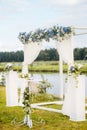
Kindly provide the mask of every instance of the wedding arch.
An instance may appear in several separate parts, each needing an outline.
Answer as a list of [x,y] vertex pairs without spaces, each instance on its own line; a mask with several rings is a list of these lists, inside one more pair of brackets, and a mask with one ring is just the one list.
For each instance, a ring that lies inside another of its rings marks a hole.
[[[38,29],[35,31],[30,31],[29,33],[23,32],[24,33],[19,33],[19,35],[18,37],[24,46],[24,59],[22,71],[22,76],[25,77],[28,73],[28,64],[30,64],[36,59],[40,52],[42,48],[42,43],[45,41],[50,42],[50,40],[54,40],[56,45],[57,52],[59,53],[59,57],[60,73],[60,83],[61,89],[60,98],[63,99],[63,61],[68,64],[68,76],[66,85],[67,87],[65,94],[65,98],[63,104],[62,110],[61,113],[69,116],[71,120],[76,121],[84,121],[85,119],[85,91],[84,76],[82,76],[78,73],[76,72],[78,67],[78,71],[79,71],[79,67],[77,65],[76,67],[74,63],[73,48],[73,41],[74,29],[75,28],[71,27],[53,26],[53,27],[46,29]],[[27,81],[25,78],[21,80],[24,82],[22,83],[21,92],[23,94],[25,89],[27,85]],[[28,124],[31,128],[31,120],[29,117]],[[35,107],[40,108],[40,107],[32,105],[33,109]],[[25,117],[24,121],[26,122],[27,118],[26,120],[27,117]],[[21,95],[21,102],[23,97]],[[61,112],[59,111],[58,111],[56,112]],[[45,110],[44,107],[43,109]],[[16,98],[17,100],[17,97]],[[9,103],[8,104],[9,106]]]
[[49,40],[55,40],[58,53],[59,53],[60,65],[60,82],[61,80],[60,84],[61,88],[60,92],[61,90],[60,98],[63,98],[63,86],[62,82],[63,78],[62,73],[63,73],[62,66],[62,61],[64,61],[69,64],[67,65],[73,64],[73,52],[72,37],[74,34],[74,32],[72,28],[71,27],[53,26],[53,27],[46,29],[47,28],[43,29],[38,29],[34,32],[32,31],[28,33],[24,32],[25,33],[20,33],[18,39],[19,37],[20,41],[24,44],[24,59],[23,68],[22,72],[25,74],[28,73],[28,64],[31,64],[37,57],[42,48],[42,42],[46,41],[49,42],[51,41]]

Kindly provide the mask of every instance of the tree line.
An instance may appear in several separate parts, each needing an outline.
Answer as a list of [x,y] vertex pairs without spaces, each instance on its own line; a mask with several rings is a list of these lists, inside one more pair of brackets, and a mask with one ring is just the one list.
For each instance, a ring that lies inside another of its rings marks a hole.
[[[24,53],[21,49],[21,51],[11,52],[0,52],[0,62],[22,62],[24,59]],[[36,60],[37,61],[54,61],[59,60],[59,56],[56,49],[54,48],[52,49],[48,49],[50,50],[45,49],[47,50],[42,50]],[[87,48],[75,48],[74,51],[74,59],[77,60],[87,60]]]

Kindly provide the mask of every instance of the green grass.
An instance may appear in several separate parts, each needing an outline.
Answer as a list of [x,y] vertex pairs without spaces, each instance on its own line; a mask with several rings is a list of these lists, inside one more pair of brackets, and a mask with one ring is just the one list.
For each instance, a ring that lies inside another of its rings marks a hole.
[[48,108],[52,108],[61,110],[62,109],[62,105],[55,104],[52,104],[48,105],[43,105]]
[[[70,118],[59,113],[44,111],[42,110],[32,109],[31,117],[33,121],[33,128],[32,126],[31,130],[86,130],[87,128],[87,121],[79,122],[73,122],[68,119]],[[20,126],[16,125],[22,120],[23,120],[24,116],[24,112],[22,108],[23,107],[6,107],[5,92],[5,87],[0,87],[0,130],[27,130],[31,129],[29,128],[25,125]],[[44,101],[48,100],[50,101],[57,100],[57,99],[52,97],[51,95],[51,97],[44,95],[42,95],[42,99],[41,97],[40,99],[41,95],[37,95],[33,101],[33,102],[40,102],[44,100]],[[50,107],[58,109],[60,108],[61,110],[61,104],[60,106],[54,105],[49,105],[46,107]],[[13,122],[14,118],[16,122]],[[87,115],[86,118],[87,120]],[[38,100],[39,98],[39,101]]]
[[41,94],[35,94],[31,95],[31,100],[30,98],[31,102],[31,103],[35,103],[44,102],[57,101],[60,99],[58,98],[53,96],[53,95],[43,93]]
[[[29,71],[32,72],[59,72],[59,62],[57,61],[42,61],[38,62],[40,61],[36,62],[36,60],[33,64],[28,66]],[[79,63],[83,65],[82,69],[82,73],[87,73],[87,61],[75,61],[75,63]],[[22,63],[13,63],[13,70],[17,71],[21,71],[22,69]],[[0,63],[0,71],[5,71],[5,64],[7,63]],[[65,64],[63,64],[63,72],[67,72],[67,69],[69,67]]]

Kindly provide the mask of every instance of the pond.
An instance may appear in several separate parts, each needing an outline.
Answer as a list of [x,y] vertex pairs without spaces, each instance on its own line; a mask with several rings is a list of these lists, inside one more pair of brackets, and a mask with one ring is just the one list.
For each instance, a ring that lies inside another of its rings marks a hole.
[[[47,80],[51,83],[52,87],[48,89],[47,88],[47,93],[54,94],[52,95],[59,96],[60,94],[60,80],[59,73],[43,73],[44,78],[47,79],[49,79]],[[63,92],[65,92],[65,87],[66,81],[65,83],[66,74],[63,74]],[[41,79],[41,74],[40,73],[36,73],[32,75],[35,77],[33,78],[37,79]],[[87,98],[87,86],[86,88],[87,84],[87,75],[85,75],[85,94]]]
[[[41,75],[43,75],[45,79],[47,79],[49,83],[50,83],[52,87],[47,89],[47,93],[52,94],[56,96],[59,96],[60,94],[60,80],[59,73],[41,73],[43,74],[39,73],[34,73],[33,76],[34,79],[42,80]],[[65,80],[66,76],[66,74],[63,74],[63,91],[65,94],[65,85],[66,87],[65,83],[66,84]],[[85,94],[87,98],[87,86],[86,88],[87,84],[87,75],[85,75]],[[19,86],[21,86],[21,82],[19,82]],[[3,73],[0,73],[0,78],[2,74]],[[6,74],[5,72],[4,75]]]

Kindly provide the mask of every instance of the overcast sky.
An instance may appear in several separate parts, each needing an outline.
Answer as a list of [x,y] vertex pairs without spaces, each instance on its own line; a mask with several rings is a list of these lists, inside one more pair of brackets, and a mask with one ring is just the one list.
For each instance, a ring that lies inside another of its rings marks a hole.
[[[85,27],[87,27],[87,0],[0,0],[0,51],[14,51],[23,49],[23,47],[22,43],[17,39],[19,32],[28,32],[32,30],[34,30],[38,28],[50,27],[54,25],[65,26]],[[74,47],[87,47],[87,35],[83,35],[81,36],[74,36]],[[53,46],[52,42],[48,44],[44,45],[46,46]],[[79,33],[82,32],[79,30],[78,32],[75,30],[78,34]],[[84,30],[84,32],[87,32],[87,30]]]

